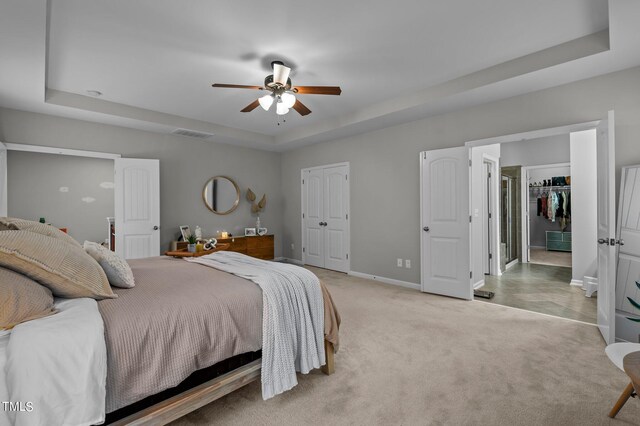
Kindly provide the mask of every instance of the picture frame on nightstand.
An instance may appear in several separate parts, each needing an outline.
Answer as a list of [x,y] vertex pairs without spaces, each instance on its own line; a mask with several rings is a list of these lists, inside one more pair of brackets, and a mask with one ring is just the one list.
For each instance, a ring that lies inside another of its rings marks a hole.
[[245,228],[245,236],[256,236],[256,229],[254,228]]
[[184,226],[179,226],[179,227],[183,241],[187,241],[188,236],[192,235],[191,234],[190,227],[187,225],[182,225]]

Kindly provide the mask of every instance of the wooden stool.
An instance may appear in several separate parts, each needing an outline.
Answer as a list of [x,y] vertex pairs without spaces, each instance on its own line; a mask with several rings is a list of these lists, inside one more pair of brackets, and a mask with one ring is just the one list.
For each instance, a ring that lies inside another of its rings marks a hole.
[[615,365],[626,373],[630,377],[631,381],[624,390],[616,403],[610,412],[609,417],[614,418],[630,397],[636,397],[636,389],[640,389],[640,344],[630,343],[615,343],[608,346],[605,350],[606,354]]

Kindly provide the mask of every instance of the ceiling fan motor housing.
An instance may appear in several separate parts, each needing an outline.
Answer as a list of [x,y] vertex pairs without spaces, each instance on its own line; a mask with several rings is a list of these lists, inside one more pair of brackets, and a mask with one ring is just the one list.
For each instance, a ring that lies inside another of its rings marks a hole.
[[264,86],[269,89],[275,92],[278,91],[282,92],[276,94],[280,94],[285,91],[290,89],[292,84],[290,78],[287,79],[287,82],[285,86],[283,86],[279,83],[275,82],[274,83],[273,74],[271,74],[266,77],[264,81]]

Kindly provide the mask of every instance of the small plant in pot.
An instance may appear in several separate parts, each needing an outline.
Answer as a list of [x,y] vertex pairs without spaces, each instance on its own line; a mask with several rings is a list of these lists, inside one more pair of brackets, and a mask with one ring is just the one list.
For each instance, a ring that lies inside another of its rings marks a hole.
[[191,234],[187,236],[187,240],[188,244],[187,248],[189,253],[194,253],[196,252],[196,248],[197,238],[194,234]]

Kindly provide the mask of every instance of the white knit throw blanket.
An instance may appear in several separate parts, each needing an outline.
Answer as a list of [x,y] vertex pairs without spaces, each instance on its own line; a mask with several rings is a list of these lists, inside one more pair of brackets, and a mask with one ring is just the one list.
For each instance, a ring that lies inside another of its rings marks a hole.
[[324,309],[322,292],[318,278],[310,271],[294,265],[261,260],[232,252],[222,251],[200,257],[187,259],[188,261],[212,267],[254,282],[262,289],[263,303],[262,370],[261,368],[262,394],[264,400],[289,390],[297,384],[296,371],[306,374],[311,370],[325,364],[324,339]]

